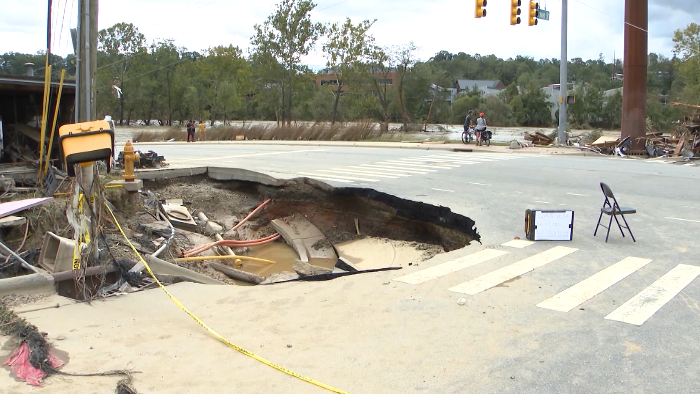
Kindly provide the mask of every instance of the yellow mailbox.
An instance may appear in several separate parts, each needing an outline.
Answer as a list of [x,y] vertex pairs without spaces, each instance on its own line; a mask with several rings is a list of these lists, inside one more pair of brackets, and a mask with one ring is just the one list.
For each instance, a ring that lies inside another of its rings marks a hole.
[[103,160],[107,162],[108,173],[111,169],[111,160],[114,150],[114,132],[110,123],[104,120],[94,121],[64,125],[59,128],[59,146],[62,159],[63,158],[65,169],[69,176],[75,176],[74,164],[85,163]]

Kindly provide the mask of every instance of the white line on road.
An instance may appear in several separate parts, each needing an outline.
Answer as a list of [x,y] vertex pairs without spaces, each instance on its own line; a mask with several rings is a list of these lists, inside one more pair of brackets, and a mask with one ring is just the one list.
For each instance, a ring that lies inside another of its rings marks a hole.
[[374,173],[357,171],[349,170],[316,170],[316,172],[325,173],[335,173],[340,175],[327,174],[333,176],[344,176],[343,174],[366,176],[366,175],[383,178],[399,179],[400,176],[381,175]]
[[458,168],[461,166],[457,164],[436,164],[430,165],[410,164],[397,160],[386,160],[386,161],[374,163],[382,165],[380,164],[396,165],[400,164],[401,166],[421,168],[436,169],[434,168],[443,169],[447,169]]
[[552,203],[546,201],[534,200],[535,203],[550,204]]
[[385,171],[393,172],[419,174],[426,174],[432,172],[437,172],[437,170],[421,169],[405,169],[395,166],[380,165],[372,164],[362,164],[359,166],[360,168],[367,167],[365,168],[381,169]]
[[261,156],[273,155],[288,154],[308,152],[316,152],[327,151],[327,149],[309,149],[307,150],[281,151],[279,152],[270,152],[247,154],[233,155],[229,156],[211,157],[200,158],[188,159],[181,159],[169,160],[170,162],[199,161],[214,160],[218,160],[236,158],[250,157]]
[[589,300],[643,267],[653,260],[645,259],[630,256],[610,266],[569,288],[538,304],[537,306],[543,308],[563,312],[567,312]]
[[517,240],[512,240],[501,244],[501,246],[507,246],[517,248],[524,248],[531,245],[535,243],[535,242],[527,240],[523,240],[515,239]]
[[567,195],[578,196],[585,197],[589,197],[589,195],[574,193],[566,193]]
[[652,316],[696,278],[700,275],[700,267],[689,265],[679,264],[666,274],[627,302],[605,317],[605,319],[618,321],[635,325],[640,326]]
[[304,172],[297,173],[301,175],[309,176],[320,179],[333,180],[357,180],[371,182],[379,182],[379,180],[373,179],[364,178],[352,176],[334,176],[326,174],[319,174]]
[[468,182],[469,184],[483,186],[490,186],[490,184],[487,184],[475,182]]
[[510,253],[506,251],[493,249],[485,249],[478,252],[422,270],[394,279],[394,281],[410,284],[419,284],[441,277],[468,267],[476,265],[491,259]]
[[434,188],[430,188],[433,190],[439,191],[450,192],[455,192],[452,190],[444,189]]
[[474,295],[534,270],[577,251],[579,249],[559,246],[553,248],[507,266],[464,283],[458,285],[448,289],[449,291],[466,294]]
[[682,221],[692,222],[699,223],[700,223],[700,220],[696,220],[686,219],[670,217],[664,217],[667,219]]

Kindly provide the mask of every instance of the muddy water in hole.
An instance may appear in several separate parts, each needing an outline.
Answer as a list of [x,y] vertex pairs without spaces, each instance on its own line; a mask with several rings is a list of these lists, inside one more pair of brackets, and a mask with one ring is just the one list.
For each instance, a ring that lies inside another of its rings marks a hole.
[[[242,261],[243,266],[242,269],[248,272],[263,276],[268,276],[276,272],[289,271],[294,272],[292,266],[294,261],[299,258],[294,249],[285,243],[278,242],[274,242],[264,245],[250,248],[248,255],[252,257],[260,258],[275,261],[275,264],[249,261]],[[334,268],[336,260],[318,259],[311,259],[310,263],[317,266],[329,268]]]

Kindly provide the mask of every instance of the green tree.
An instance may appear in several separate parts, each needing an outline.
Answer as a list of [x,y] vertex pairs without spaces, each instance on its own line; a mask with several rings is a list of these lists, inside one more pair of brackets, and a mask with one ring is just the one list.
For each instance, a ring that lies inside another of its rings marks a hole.
[[393,62],[396,66],[396,70],[398,78],[397,93],[397,105],[401,115],[401,119],[403,123],[404,130],[408,130],[408,124],[411,120],[411,119],[406,107],[406,96],[404,86],[406,80],[409,73],[416,61],[416,53],[418,49],[412,41],[410,43],[394,47],[392,52]]
[[691,23],[683,30],[679,30],[675,31],[673,39],[674,45],[674,53],[680,57],[677,66],[682,88],[680,99],[693,104],[700,104],[700,25],[696,23]]
[[338,104],[343,93],[343,88],[357,73],[361,72],[360,65],[365,62],[370,55],[371,48],[373,47],[374,38],[367,33],[376,20],[373,21],[365,20],[356,25],[354,25],[349,17],[343,24],[338,23],[331,25],[327,32],[328,36],[328,41],[323,46],[323,50],[326,56],[326,66],[330,72],[334,73],[338,83],[335,85],[333,107],[331,119],[332,125],[337,121]]
[[126,84],[128,72],[133,62],[133,58],[136,54],[141,53],[146,50],[145,45],[146,40],[144,35],[140,33],[137,27],[130,23],[117,23],[111,27],[98,31],[98,50],[104,54],[104,56],[98,56],[98,68],[105,68],[103,75],[106,75],[101,85],[112,86],[118,86],[122,92],[119,98],[120,112],[119,117],[121,126],[124,119],[124,109],[126,98],[130,94]]
[[291,125],[294,92],[310,72],[309,68],[301,63],[301,58],[309,54],[325,27],[321,24],[312,22],[310,16],[311,11],[315,8],[316,4],[309,0],[283,0],[277,6],[276,11],[261,25],[254,25],[256,33],[251,39],[251,44],[255,47],[253,60],[263,64],[262,70],[266,71],[265,76],[268,82],[279,85],[281,96],[280,109],[286,123]]

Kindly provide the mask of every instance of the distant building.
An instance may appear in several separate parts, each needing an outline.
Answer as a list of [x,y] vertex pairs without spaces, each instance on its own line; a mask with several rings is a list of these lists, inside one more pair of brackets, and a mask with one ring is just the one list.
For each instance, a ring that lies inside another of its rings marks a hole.
[[481,91],[484,97],[492,96],[497,95],[504,89],[505,89],[505,85],[499,80],[479,80],[459,79],[455,82],[454,87],[458,94],[465,91],[470,91],[476,88]]
[[[337,73],[333,70],[329,69],[322,69],[316,75],[315,80],[317,87],[332,86],[338,86],[339,84],[338,77],[339,73]],[[377,78],[380,85],[385,85],[392,88],[398,85],[399,80],[398,75],[394,69],[387,72],[377,70],[372,74]],[[349,84],[344,82],[344,84],[341,88],[341,91],[345,91],[350,88]]]

